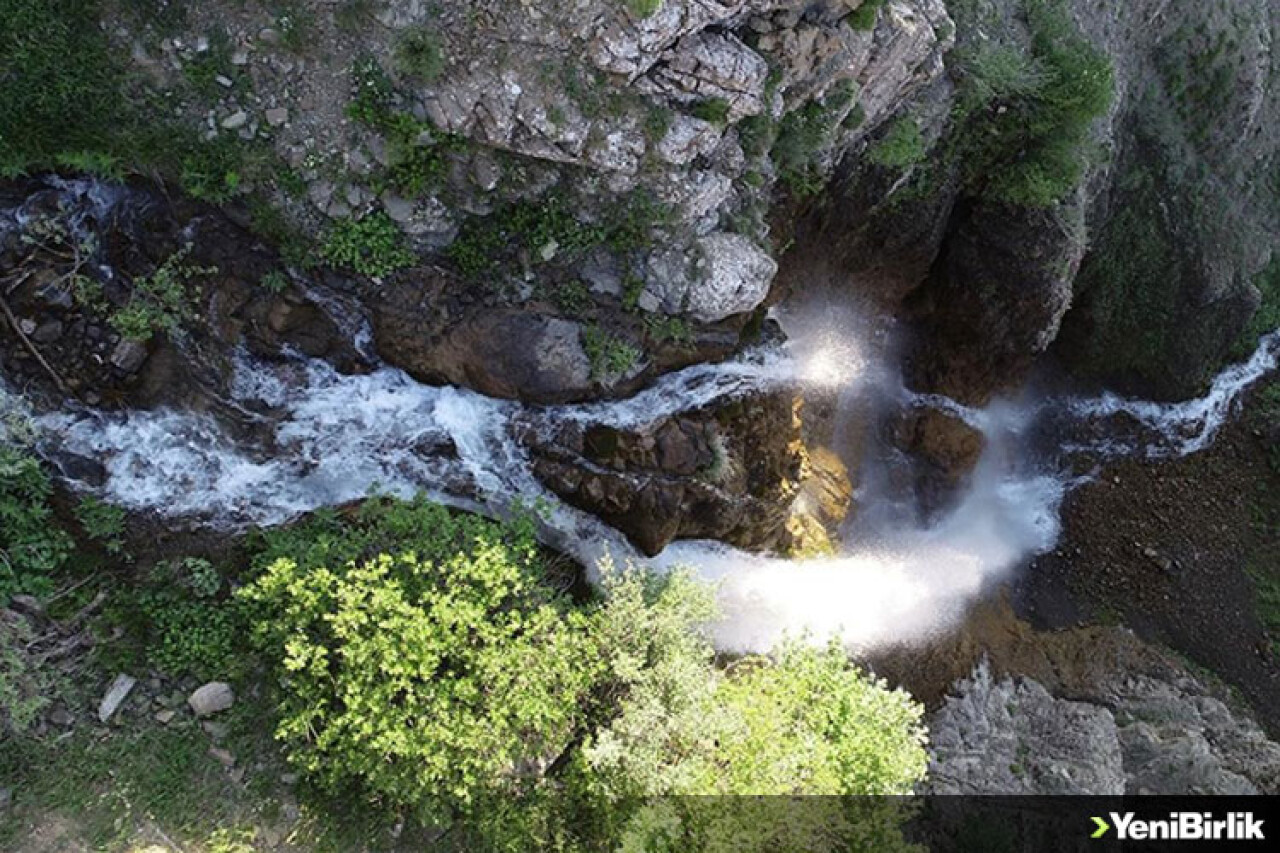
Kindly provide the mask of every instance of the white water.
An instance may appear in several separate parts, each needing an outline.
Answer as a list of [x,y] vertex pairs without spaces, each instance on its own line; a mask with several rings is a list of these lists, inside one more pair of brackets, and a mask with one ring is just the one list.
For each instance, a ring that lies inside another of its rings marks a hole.
[[1113,453],[1118,448],[1173,454],[1194,452],[1208,444],[1242,390],[1276,365],[1280,332],[1265,337],[1251,361],[1225,370],[1204,398],[1172,405],[1105,397],[1024,404],[1000,402],[978,412],[942,398],[910,394],[868,368],[871,357],[830,331],[801,335],[784,349],[756,352],[720,366],[700,365],[668,376],[629,400],[544,408],[525,407],[456,388],[423,386],[390,366],[362,376],[343,376],[322,362],[301,359],[270,366],[240,355],[230,403],[248,414],[268,408],[279,414],[253,416],[274,433],[266,444],[237,441],[211,415],[186,412],[61,413],[39,419],[46,436],[64,450],[99,460],[108,473],[100,492],[113,502],[198,524],[224,527],[279,523],[313,508],[359,499],[374,489],[404,495],[420,491],[454,505],[501,514],[516,500],[543,504],[546,539],[589,563],[608,552],[621,559],[640,559],[621,536],[597,519],[563,504],[537,482],[514,427],[548,428],[567,419],[632,427],[755,389],[804,383],[889,398],[892,405],[942,407],[983,431],[988,444],[966,494],[944,518],[929,526],[889,514],[886,521],[860,533],[840,556],[798,562],[744,553],[715,542],[676,542],[651,563],[659,568],[686,564],[720,585],[724,617],[715,634],[722,649],[767,650],[784,634],[809,633],[816,641],[838,634],[855,647],[923,640],[961,619],[970,603],[1030,555],[1051,548],[1059,534],[1058,508],[1069,483],[1055,468],[1031,465],[1023,438],[1039,412],[1053,409],[1088,423],[1125,413],[1152,435],[1108,438],[1069,446]]

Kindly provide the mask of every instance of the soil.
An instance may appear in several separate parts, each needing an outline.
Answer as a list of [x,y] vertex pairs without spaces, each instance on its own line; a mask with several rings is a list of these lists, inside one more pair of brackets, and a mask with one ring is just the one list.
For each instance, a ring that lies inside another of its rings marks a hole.
[[1010,590],[1015,611],[1038,629],[1060,629],[1085,624],[1124,624],[1145,640],[1170,647],[1239,689],[1272,737],[1280,736],[1280,656],[1260,617],[1254,573],[1280,573],[1280,473],[1269,464],[1276,433],[1255,406],[1227,424],[1209,449],[1177,460],[1122,460],[1106,465],[1095,480],[1071,493],[1063,506],[1063,534],[1058,548],[1032,562]]

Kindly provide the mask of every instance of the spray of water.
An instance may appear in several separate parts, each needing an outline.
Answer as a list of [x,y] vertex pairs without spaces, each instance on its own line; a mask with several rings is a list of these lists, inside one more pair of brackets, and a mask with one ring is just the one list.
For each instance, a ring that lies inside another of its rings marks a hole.
[[776,386],[816,385],[868,404],[943,407],[983,432],[988,445],[964,495],[946,516],[926,526],[890,512],[882,523],[859,530],[838,556],[797,562],[738,551],[713,542],[678,542],[651,562],[659,568],[686,564],[720,585],[724,616],[716,635],[721,648],[736,650],[766,650],[785,634],[807,633],[817,641],[838,634],[858,648],[922,640],[962,618],[968,605],[1030,554],[1052,547],[1058,535],[1058,508],[1070,481],[1028,455],[1025,435],[1039,412],[1054,409],[1084,423],[1126,414],[1156,436],[1148,445],[1169,453],[1188,453],[1206,446],[1241,390],[1276,365],[1280,333],[1267,336],[1251,361],[1225,370],[1203,399],[1168,405],[1106,397],[1024,405],[1002,401],[978,412],[942,398],[910,394],[885,367],[874,340],[860,339],[839,323],[817,323],[793,332],[790,345],[758,351],[721,365],[700,365],[669,375],[629,400],[531,409],[457,388],[426,387],[390,366],[359,376],[341,375],[324,363],[300,358],[270,365],[240,354],[230,404],[247,413],[257,412],[271,435],[254,443],[237,438],[209,414],[169,411],[105,414],[85,411],[47,415],[39,420],[51,447],[100,460],[108,474],[98,491],[114,502],[197,524],[225,527],[280,523],[305,511],[362,497],[374,489],[404,495],[422,491],[448,504],[500,514],[515,500],[545,505],[545,538],[589,564],[607,552],[617,559],[641,559],[620,535],[602,522],[559,501],[539,484],[515,426],[547,429],[567,419],[629,428],[742,393]]

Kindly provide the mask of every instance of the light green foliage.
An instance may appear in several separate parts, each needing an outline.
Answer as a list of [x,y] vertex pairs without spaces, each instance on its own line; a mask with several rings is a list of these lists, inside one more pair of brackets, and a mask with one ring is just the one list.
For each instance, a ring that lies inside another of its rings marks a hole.
[[362,275],[378,278],[412,265],[416,257],[404,244],[403,236],[393,221],[384,212],[378,211],[357,219],[344,219],[335,224],[331,229],[321,250],[324,260],[335,266],[352,270]]
[[108,554],[119,555],[124,553],[125,511],[120,507],[106,503],[92,497],[84,497],[77,503],[75,510],[75,514],[86,535],[100,544]]
[[439,35],[432,27],[421,25],[403,32],[396,43],[394,56],[397,69],[403,74],[423,83],[432,83],[444,69],[444,56]]
[[644,19],[650,17],[655,14],[661,8],[663,0],[625,0],[628,7],[637,18]]
[[907,115],[895,121],[883,138],[870,148],[867,155],[870,160],[878,165],[893,168],[904,169],[923,161],[927,152],[925,142],[916,121]]
[[73,542],[66,532],[55,525],[49,499],[53,493],[51,480],[36,458],[10,446],[0,445],[0,604],[5,603],[15,593],[48,594],[52,585],[51,575],[62,567],[72,551]]
[[601,383],[610,384],[630,373],[643,357],[643,352],[636,346],[625,339],[608,332],[593,324],[582,329],[581,335],[582,345],[590,363],[592,378]]
[[313,542],[273,561],[240,595],[256,612],[254,635],[261,648],[279,659],[289,686],[282,703],[277,734],[296,764],[332,788],[356,778],[392,802],[413,806],[425,819],[449,822],[491,793],[522,792],[537,784],[540,768],[570,746],[587,693],[595,678],[583,614],[574,612],[546,584],[529,520],[502,526],[421,501],[399,506],[382,520],[370,511],[365,536],[386,550],[343,563],[341,557],[365,549]]
[[194,279],[216,273],[216,268],[195,266],[186,262],[192,246],[187,245],[174,252],[150,275],[133,280],[128,303],[112,312],[108,319],[111,325],[127,340],[145,342],[158,332],[174,336],[193,312],[193,299],[188,286]]

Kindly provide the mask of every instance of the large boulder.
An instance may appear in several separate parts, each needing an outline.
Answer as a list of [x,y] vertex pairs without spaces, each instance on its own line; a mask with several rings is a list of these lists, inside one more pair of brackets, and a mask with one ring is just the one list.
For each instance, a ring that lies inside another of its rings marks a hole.
[[777,267],[776,262],[749,238],[739,234],[717,232],[699,239],[690,253],[678,247],[655,254],[650,260],[649,283],[645,292],[651,306],[666,313],[687,313],[699,322],[712,323],[753,310],[765,299]]

